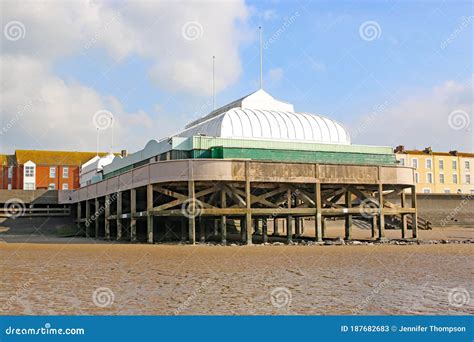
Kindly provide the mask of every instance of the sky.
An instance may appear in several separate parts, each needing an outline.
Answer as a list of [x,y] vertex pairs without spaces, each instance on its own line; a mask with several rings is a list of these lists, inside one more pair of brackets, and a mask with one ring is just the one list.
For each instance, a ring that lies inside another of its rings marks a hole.
[[1,33],[0,62],[0,153],[12,153],[16,149],[96,150],[97,144],[102,151],[126,149],[131,152],[141,149],[151,139],[159,139],[179,131],[185,124],[212,111],[212,60],[215,55],[216,103],[218,107],[259,89],[260,70],[259,25],[263,35],[263,88],[276,98],[292,103],[296,111],[320,114],[340,121],[351,133],[352,143],[423,149],[428,146],[441,151],[457,150],[474,153],[473,110],[474,106],[473,45],[474,13],[471,1],[278,1],[178,2],[77,0],[63,1],[21,1],[3,0],[0,4]]

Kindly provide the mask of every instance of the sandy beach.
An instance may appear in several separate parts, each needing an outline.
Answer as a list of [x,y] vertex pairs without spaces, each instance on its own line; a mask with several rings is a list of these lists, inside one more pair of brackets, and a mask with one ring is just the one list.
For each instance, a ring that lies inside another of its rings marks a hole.
[[[474,304],[471,296],[474,292],[472,281],[474,273],[474,244],[464,244],[316,246],[257,245],[251,246],[155,245],[100,242],[79,238],[63,238],[48,236],[0,235],[0,314],[38,315],[72,314],[84,315],[107,314],[155,315],[216,314],[220,315],[301,314],[331,315],[337,314],[474,314]],[[472,238],[473,229],[459,228],[420,232],[422,239],[455,238]],[[329,234],[338,235],[338,229],[331,229]]]

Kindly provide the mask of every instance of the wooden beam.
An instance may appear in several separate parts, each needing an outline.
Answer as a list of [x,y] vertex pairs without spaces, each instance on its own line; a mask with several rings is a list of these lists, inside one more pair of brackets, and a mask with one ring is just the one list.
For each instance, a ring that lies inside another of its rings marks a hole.
[[110,223],[109,219],[110,213],[110,204],[111,206],[110,199],[110,195],[106,195],[105,198],[105,216],[104,220],[105,224],[105,238],[106,240],[110,240],[111,236],[110,231]]
[[[224,244],[228,243],[227,242],[226,238],[227,236],[227,216],[223,215],[221,217],[221,242]],[[222,190],[220,191],[221,195],[220,201],[221,203],[221,208],[226,208],[226,195],[225,191]]]
[[[352,238],[352,215],[348,212],[345,216],[345,240],[351,240]],[[352,195],[351,193],[348,189],[345,194],[345,201],[347,209],[350,209],[352,206]]]
[[245,164],[245,181],[246,215],[245,213],[246,219],[246,244],[251,246],[252,242],[252,224],[251,201],[251,194],[250,171],[250,165],[248,161],[246,161]]
[[122,217],[121,219],[122,211],[122,192],[120,191],[118,192],[117,193],[117,213],[116,217],[117,233],[117,240],[121,240],[122,238],[122,228],[123,230],[122,221]]

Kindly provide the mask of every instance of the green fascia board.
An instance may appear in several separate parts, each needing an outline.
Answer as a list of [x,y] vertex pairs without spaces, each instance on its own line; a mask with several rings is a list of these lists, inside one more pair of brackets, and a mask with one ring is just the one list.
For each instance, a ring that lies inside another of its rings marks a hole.
[[246,148],[269,149],[294,150],[305,151],[316,151],[339,152],[365,153],[378,154],[392,154],[394,150],[390,147],[384,146],[358,145],[328,144],[322,143],[315,143],[299,142],[275,140],[259,139],[245,139],[223,138],[200,136],[195,136],[188,139],[192,139],[192,149],[209,149],[213,147],[221,146],[225,148]]

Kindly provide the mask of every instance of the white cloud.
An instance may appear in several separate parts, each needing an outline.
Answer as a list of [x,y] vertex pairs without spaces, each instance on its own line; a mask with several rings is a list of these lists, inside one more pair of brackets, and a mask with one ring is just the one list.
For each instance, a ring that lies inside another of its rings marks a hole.
[[[416,148],[421,149],[430,145],[434,150],[448,151],[456,150],[472,152],[474,148],[474,137],[473,120],[474,98],[473,77],[464,83],[448,81],[426,93],[408,96],[395,104],[392,99],[382,101],[372,112],[361,117],[358,121],[351,125],[353,143],[359,143],[394,146],[403,145],[407,148]],[[457,126],[450,117],[450,113],[462,110],[464,122]]]
[[[216,79],[216,90],[220,91],[237,80],[241,71],[239,44],[247,39],[245,26],[248,12],[244,2],[218,3],[181,3],[88,1],[38,2],[2,1],[0,5],[2,24],[17,20],[25,27],[24,38],[13,41],[2,35],[0,117],[2,148],[10,150],[21,147],[68,149],[95,149],[95,130],[92,124],[92,116],[99,110],[108,110],[115,114],[115,140],[132,149],[140,148],[148,139],[157,138],[166,133],[165,129],[174,127],[174,116],[158,123],[143,110],[131,113],[124,110],[124,105],[117,98],[99,93],[91,87],[72,82],[66,82],[54,73],[55,63],[64,57],[80,54],[91,55],[95,49],[104,49],[112,59],[119,60],[134,55],[153,62],[148,76],[160,87],[167,91],[184,92],[206,96],[211,94],[212,55],[216,55],[218,71]],[[188,39],[183,34],[183,26],[189,22],[198,22],[202,30],[197,39]],[[103,132],[103,141],[110,140],[106,135],[112,132]]]

